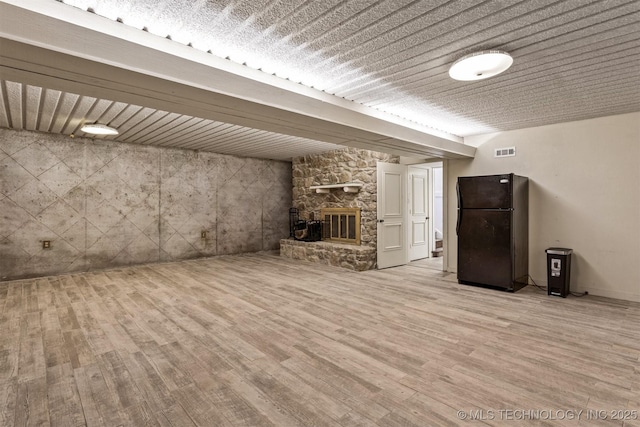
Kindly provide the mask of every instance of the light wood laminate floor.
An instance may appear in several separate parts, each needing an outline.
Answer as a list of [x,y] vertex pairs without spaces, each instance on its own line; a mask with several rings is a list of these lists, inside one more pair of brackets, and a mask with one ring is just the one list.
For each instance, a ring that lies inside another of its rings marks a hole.
[[[640,305],[591,296],[565,299],[550,297],[530,286],[514,294],[456,284],[455,277],[432,269],[427,261],[380,271],[358,272],[282,259],[273,254],[253,254],[124,268],[115,270],[0,283],[0,425],[105,426],[131,425],[194,426],[357,426],[508,425],[624,425],[616,416],[631,418],[640,407]],[[482,420],[460,419],[469,413]],[[627,420],[625,426],[639,426],[640,422]]]

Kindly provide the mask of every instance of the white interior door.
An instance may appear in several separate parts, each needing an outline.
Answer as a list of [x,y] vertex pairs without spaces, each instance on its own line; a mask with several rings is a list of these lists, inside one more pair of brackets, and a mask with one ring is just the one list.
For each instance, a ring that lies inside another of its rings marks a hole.
[[377,162],[377,264],[379,269],[402,265],[408,263],[408,246],[406,241],[407,235],[406,223],[407,219],[406,193],[407,171],[406,165]]
[[409,260],[415,260],[429,257],[430,246],[429,189],[429,170],[413,167],[409,167],[408,173],[409,191]]

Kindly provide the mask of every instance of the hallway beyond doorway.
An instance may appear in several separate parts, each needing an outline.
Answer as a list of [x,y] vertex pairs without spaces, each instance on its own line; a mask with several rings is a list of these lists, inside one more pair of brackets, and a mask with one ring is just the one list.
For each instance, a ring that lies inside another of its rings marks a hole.
[[432,270],[443,271],[443,257],[441,256],[439,257],[434,257],[426,258],[410,262],[411,265]]

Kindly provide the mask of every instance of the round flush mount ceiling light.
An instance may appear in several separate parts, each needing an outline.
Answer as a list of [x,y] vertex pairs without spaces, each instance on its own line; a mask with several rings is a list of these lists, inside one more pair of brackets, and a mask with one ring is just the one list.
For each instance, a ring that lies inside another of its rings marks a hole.
[[106,125],[100,124],[86,124],[81,127],[81,131],[85,133],[93,134],[98,135],[118,135],[118,130],[112,127]]
[[449,70],[450,77],[456,80],[465,81],[471,81],[489,78],[499,74],[507,70],[513,64],[513,58],[506,52],[495,50],[491,50],[473,53],[465,56],[459,59],[453,64]]

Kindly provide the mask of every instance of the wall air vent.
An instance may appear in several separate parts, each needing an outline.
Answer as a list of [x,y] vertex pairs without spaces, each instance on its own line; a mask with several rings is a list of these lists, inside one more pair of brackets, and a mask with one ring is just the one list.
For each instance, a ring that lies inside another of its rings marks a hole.
[[494,157],[512,157],[516,155],[516,148],[514,147],[508,147],[506,148],[499,148],[495,149],[495,153]]

